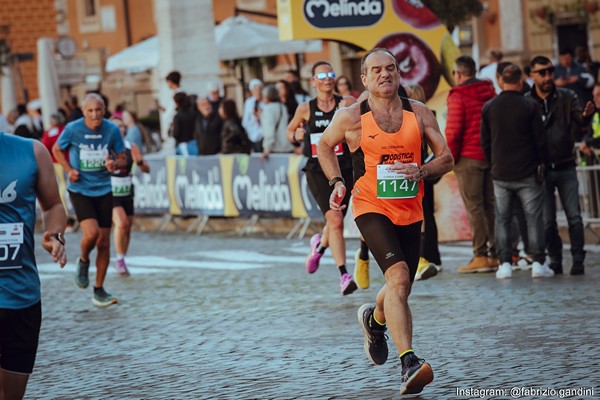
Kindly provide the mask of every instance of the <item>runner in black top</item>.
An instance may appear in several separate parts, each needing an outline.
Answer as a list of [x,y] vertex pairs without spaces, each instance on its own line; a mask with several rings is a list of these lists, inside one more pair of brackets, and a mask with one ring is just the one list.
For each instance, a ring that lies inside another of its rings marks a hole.
[[[322,133],[329,124],[334,114],[338,109],[353,104],[356,100],[350,96],[343,97],[334,95],[335,72],[329,63],[320,60],[312,67],[312,84],[317,92],[317,96],[308,102],[300,104],[287,129],[288,140],[295,144],[302,144],[304,155],[309,158],[304,168],[309,188],[325,217],[326,223],[322,235],[316,234],[310,239],[311,251],[306,261],[306,268],[309,273],[313,273],[318,269],[320,260],[326,248],[330,245],[332,255],[341,273],[340,287],[342,295],[347,295],[356,290],[357,284],[346,269],[346,251],[343,233],[343,223],[345,212],[329,210],[329,198],[332,189],[317,160],[316,147]],[[354,182],[350,152],[345,144],[341,144],[338,148],[338,158],[344,179],[351,188]],[[357,264],[362,267],[354,272],[361,287],[368,287],[368,250],[365,246],[360,255],[366,256]],[[343,202],[348,205],[350,192]]]

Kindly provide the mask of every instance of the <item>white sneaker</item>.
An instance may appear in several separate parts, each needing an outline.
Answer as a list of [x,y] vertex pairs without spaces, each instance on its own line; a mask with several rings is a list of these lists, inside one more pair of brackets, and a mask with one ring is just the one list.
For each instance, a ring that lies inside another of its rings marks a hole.
[[541,264],[538,262],[534,262],[532,266],[532,278],[541,277],[541,278],[552,277],[555,275],[554,271],[551,269],[545,264]]
[[507,279],[512,277],[512,267],[510,263],[506,262],[502,264],[501,264],[496,272],[496,278],[499,279]]

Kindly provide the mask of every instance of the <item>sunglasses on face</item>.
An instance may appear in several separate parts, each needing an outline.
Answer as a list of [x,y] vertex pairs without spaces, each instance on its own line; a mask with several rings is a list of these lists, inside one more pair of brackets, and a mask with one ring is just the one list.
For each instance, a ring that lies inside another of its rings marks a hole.
[[551,67],[545,68],[538,70],[534,71],[530,71],[533,73],[537,73],[540,74],[541,77],[545,77],[548,74],[552,75],[554,72],[556,67],[552,66]]
[[314,76],[318,79],[323,81],[327,79],[327,78],[334,79],[336,78],[336,76],[335,72],[320,72],[322,73],[318,73]]

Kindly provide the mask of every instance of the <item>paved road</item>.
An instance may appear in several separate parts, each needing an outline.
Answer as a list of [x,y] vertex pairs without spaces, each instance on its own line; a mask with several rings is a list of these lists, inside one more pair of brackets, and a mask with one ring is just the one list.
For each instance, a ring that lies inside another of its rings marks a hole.
[[[372,301],[383,280],[378,267],[371,268],[372,287],[343,298],[339,294],[338,274],[328,254],[316,274],[308,276],[303,266],[308,240],[292,241],[276,238],[242,238],[223,235],[195,236],[135,232],[129,262],[132,278],[119,278],[111,268],[105,287],[121,300],[121,305],[101,310],[91,305],[91,289],[81,290],[73,285],[73,263],[61,271],[43,253],[38,255],[42,280],[44,317],[36,367],[30,381],[26,398],[38,399],[399,399],[400,373],[396,350],[384,366],[371,366],[363,353],[356,311],[361,304]],[[432,280],[416,283],[411,298],[415,334],[413,347],[434,366],[435,380],[418,399],[511,398],[507,390],[515,386],[558,389],[594,388],[593,396],[579,395],[570,398],[600,398],[599,301],[600,253],[589,252],[586,277],[563,276],[544,280],[532,280],[528,272],[516,272],[512,280],[497,281],[492,274],[458,275],[455,268],[470,257],[470,250],[464,246],[442,246],[444,271]],[[70,261],[77,258],[79,234],[67,235]],[[507,389],[502,395],[484,396],[475,390]],[[532,395],[519,397],[533,399],[560,398],[556,396]],[[349,260],[358,243],[352,239],[348,250]]]

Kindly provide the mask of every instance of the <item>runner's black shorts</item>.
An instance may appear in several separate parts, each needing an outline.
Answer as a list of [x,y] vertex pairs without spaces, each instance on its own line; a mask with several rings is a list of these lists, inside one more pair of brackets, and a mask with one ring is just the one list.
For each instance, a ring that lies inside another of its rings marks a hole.
[[391,220],[385,215],[377,213],[366,213],[355,218],[356,225],[374,257],[384,274],[388,268],[397,263],[405,261],[409,268],[410,278],[411,282],[413,281],[417,270],[420,254],[421,232],[421,221],[408,225],[402,226],[393,224]]
[[22,309],[6,309],[0,308],[0,368],[6,371],[22,374],[31,374],[35,363],[42,317],[41,300],[39,302],[29,307]]
[[134,200],[133,196],[114,196],[113,194],[112,202],[113,208],[119,207],[123,207],[124,210],[127,216],[133,216],[134,214]]
[[86,196],[79,193],[69,191],[70,198],[78,221],[80,222],[91,218],[96,219],[100,228],[111,228],[113,203],[112,202],[112,192],[102,196],[94,197]]
[[[330,210],[329,203],[331,194],[333,190],[329,185],[329,181],[320,169],[306,169],[305,171],[308,187],[323,214]],[[345,181],[346,193],[344,198],[341,204],[348,206],[352,191],[354,184],[354,178],[352,169],[342,170],[342,175]],[[344,216],[349,208],[347,207],[342,211]]]

